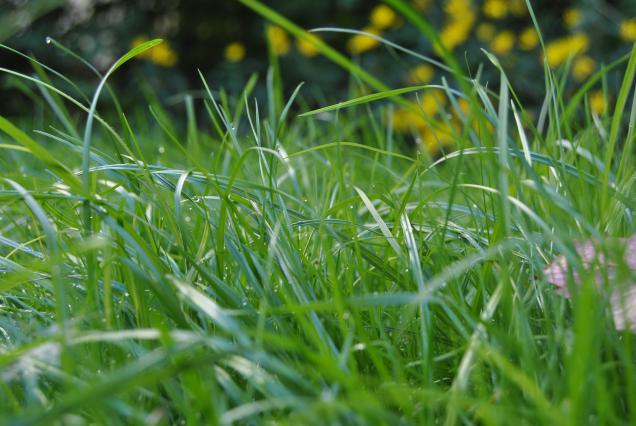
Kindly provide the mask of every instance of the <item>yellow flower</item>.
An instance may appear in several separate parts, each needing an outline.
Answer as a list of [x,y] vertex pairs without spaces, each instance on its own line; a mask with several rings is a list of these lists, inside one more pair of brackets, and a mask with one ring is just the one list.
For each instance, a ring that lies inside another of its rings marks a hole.
[[515,41],[515,37],[513,31],[505,30],[496,35],[490,44],[490,50],[499,55],[504,55],[510,52],[514,46]]
[[177,57],[176,53],[172,50],[168,43],[164,41],[164,42],[149,49],[151,56],[150,60],[156,64],[162,66],[167,67],[171,67],[175,65],[177,61]]
[[455,24],[453,23],[442,28],[439,34],[441,44],[445,46],[448,50],[452,50],[458,45],[465,41],[465,37],[463,27],[461,24]]
[[433,155],[438,153],[441,148],[454,145],[456,136],[461,132],[457,122],[452,121],[449,123],[445,122],[439,123],[433,130],[430,126],[425,128],[420,131],[420,139],[417,141],[421,144],[425,151]]
[[632,18],[624,21],[621,23],[619,31],[620,36],[623,40],[631,42],[636,41],[636,18]]
[[434,116],[439,110],[445,106],[447,99],[443,91],[439,90],[429,90],[422,95],[421,100],[421,104],[423,112],[428,116]]
[[510,9],[513,15],[517,17],[522,17],[526,16],[528,12],[525,0],[511,0],[510,3]]
[[538,35],[534,27],[528,27],[522,31],[519,37],[519,44],[521,49],[526,51],[534,49],[537,45],[539,41]]
[[[134,48],[146,42],[149,39],[145,36],[138,36],[134,38],[131,43],[131,48]],[[145,52],[143,52],[139,55],[136,56],[138,57],[143,56]]]
[[[381,43],[377,39],[361,34],[357,34],[348,40],[347,44],[347,48],[351,53],[355,54],[359,54],[373,49]],[[372,27],[366,27],[361,31],[371,34],[376,35],[380,35],[380,31]]]
[[[476,17],[470,0],[448,0],[445,6],[446,21],[439,34],[440,43],[450,51],[467,40],[473,27]],[[435,46],[435,50],[439,53],[439,46]]]
[[412,4],[415,9],[421,12],[426,10],[430,5],[430,0],[412,0]]
[[[148,60],[158,65],[165,67],[171,67],[175,65],[177,61],[177,53],[172,49],[167,41],[163,41],[163,42],[137,55],[138,58]],[[149,40],[144,36],[139,36],[134,38],[131,43],[131,47],[136,47]]]
[[476,32],[477,38],[483,42],[487,42],[491,40],[494,36],[495,32],[495,26],[489,23],[482,23],[477,27]]
[[470,34],[471,26],[468,22],[457,21],[453,21],[441,29],[439,35],[441,43],[449,50],[452,50],[459,45],[466,41]]
[[573,8],[569,8],[564,12],[563,17],[563,21],[566,27],[570,29],[578,26],[582,21],[582,13],[579,9]]
[[463,99],[459,99],[458,102],[459,110],[465,115],[467,115],[470,111],[471,106],[469,102],[467,100]]
[[245,55],[245,48],[243,44],[239,42],[233,42],[228,44],[225,48],[224,53],[225,59],[230,62],[235,63],[242,61]]
[[465,19],[467,13],[472,14],[472,4],[471,0],[447,0],[444,10],[448,17],[452,20],[456,20],[460,21]]
[[444,8],[447,18],[445,23],[439,34],[441,44],[445,46],[448,50],[452,50],[467,40],[473,27],[476,17],[470,0],[448,0]]
[[[458,120],[454,119],[449,123],[445,122],[436,122],[429,124],[421,113],[405,109],[399,109],[393,112],[392,119],[393,127],[396,132],[404,133],[407,132],[416,132],[418,135],[416,141],[424,150],[430,154],[434,154],[438,152],[441,147],[452,145],[454,142],[454,135],[460,133],[460,124]],[[437,102],[443,103],[446,99],[439,90],[428,94],[428,99],[433,99],[432,103],[437,111]]]
[[507,15],[508,11],[508,2],[505,0],[486,0],[482,7],[483,13],[486,17],[493,19],[499,19],[503,18]]
[[397,17],[396,13],[389,7],[383,4],[381,4],[373,8],[370,14],[370,21],[372,26],[380,30],[383,30],[388,28],[395,24]]
[[575,80],[582,81],[590,75],[594,71],[596,67],[596,63],[593,59],[588,56],[582,56],[575,59],[572,66],[572,74]]
[[291,45],[289,37],[286,31],[280,27],[276,26],[268,26],[266,32],[268,41],[274,53],[279,56],[285,55],[290,49],[290,45]]
[[420,113],[405,109],[398,109],[393,112],[392,119],[392,124],[394,129],[398,132],[404,132],[413,130],[417,130],[422,131],[426,126],[426,122]]
[[545,57],[550,67],[555,68],[562,64],[568,57],[575,55],[587,49],[589,45],[589,40],[587,36],[583,34],[577,34],[552,41],[546,47]]
[[601,115],[606,112],[607,107],[607,103],[604,95],[601,90],[597,90],[591,94],[589,99],[590,107],[595,114]]
[[[304,39],[297,39],[296,45],[298,50],[305,56],[312,57],[316,56],[319,52],[314,43],[312,43]],[[315,37],[315,39],[317,42],[319,37],[311,35],[312,39]]]
[[409,70],[408,77],[408,81],[413,84],[419,84],[426,83],[430,82],[434,75],[434,69],[431,65],[427,64],[421,64]]

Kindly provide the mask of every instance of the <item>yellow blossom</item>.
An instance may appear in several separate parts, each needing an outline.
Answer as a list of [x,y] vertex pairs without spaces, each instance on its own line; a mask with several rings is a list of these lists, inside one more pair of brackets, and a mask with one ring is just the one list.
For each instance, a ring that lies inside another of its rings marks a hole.
[[473,27],[476,17],[470,0],[448,0],[444,9],[447,16],[445,24],[439,34],[441,44],[445,46],[448,50],[452,50],[467,40]]
[[458,45],[464,42],[467,36],[464,27],[461,23],[452,23],[442,28],[439,34],[440,41],[448,50],[452,50]]
[[583,34],[578,34],[551,41],[546,47],[545,57],[550,67],[555,68],[562,64],[569,57],[585,51],[589,45],[589,40],[587,36]]
[[389,7],[383,4],[381,4],[373,8],[370,14],[370,21],[373,27],[382,30],[386,29],[394,25],[397,19],[397,14]]
[[289,37],[286,31],[280,27],[276,26],[268,26],[266,32],[268,41],[274,53],[279,56],[285,55],[290,49],[290,45],[291,45]]
[[501,32],[495,36],[490,44],[490,49],[496,54],[500,55],[504,55],[510,52],[514,46],[515,40],[514,32],[507,30]]
[[467,13],[472,13],[472,7],[471,0],[447,0],[444,8],[445,12],[451,20],[455,20],[460,21],[465,19]]
[[[319,52],[314,43],[304,39],[297,39],[296,45],[298,49],[303,55],[308,57],[312,57],[316,56]],[[312,35],[311,34],[311,38],[316,37],[315,39],[317,42],[318,37]]]
[[422,115],[414,111],[406,109],[398,109],[393,112],[392,119],[392,124],[394,129],[398,132],[405,132],[415,130],[422,131],[426,126],[426,122],[422,116]]
[[418,141],[421,144],[425,151],[433,155],[438,153],[441,148],[454,145],[457,136],[460,132],[459,125],[456,121],[452,121],[449,123],[446,122],[438,123],[435,128],[427,127],[420,131],[420,137]]
[[589,101],[591,110],[596,114],[601,115],[605,112],[607,108],[607,104],[605,96],[601,90],[597,90],[590,95]]
[[[145,36],[138,36],[134,38],[131,43],[131,48],[134,48],[148,41],[148,38]],[[137,55],[137,57],[141,56],[145,53],[143,52],[139,55]]]
[[224,53],[225,59],[229,62],[236,63],[242,61],[245,55],[245,48],[243,44],[239,42],[233,42],[228,44],[225,48]]
[[413,84],[419,84],[426,83],[430,82],[434,75],[434,69],[431,65],[427,64],[421,64],[409,70],[408,77],[408,81]]
[[510,9],[513,15],[517,17],[522,17],[526,16],[528,12],[527,7],[525,0],[511,0],[510,3]]
[[[139,58],[148,60],[158,65],[165,67],[171,67],[175,65],[177,61],[177,55],[170,45],[167,41],[163,41],[162,43],[144,51],[136,56]],[[131,43],[131,47],[136,47],[149,40],[144,36],[137,36]]]
[[572,70],[572,74],[575,80],[582,81],[590,75],[594,71],[596,67],[596,63],[591,57],[587,56],[580,56],[573,61]]
[[495,33],[495,28],[493,24],[487,23],[482,23],[477,26],[476,32],[477,38],[483,42],[489,42],[493,38]]
[[426,10],[430,5],[430,0],[412,0],[412,4],[415,9],[422,12]]
[[620,24],[619,32],[620,36],[623,40],[631,42],[636,41],[636,17],[631,19],[625,20]]
[[[376,39],[363,34],[357,34],[348,40],[347,44],[347,48],[351,53],[358,54],[371,50],[377,47],[381,43]],[[371,34],[376,35],[380,35],[380,32],[376,29],[372,27],[366,27],[361,31]]]
[[563,17],[563,21],[566,27],[570,29],[578,26],[582,21],[582,13],[579,9],[573,8],[569,8],[564,12]]
[[440,90],[429,90],[422,95],[421,100],[421,104],[423,112],[428,116],[434,116],[439,110],[445,106],[447,99],[443,92]]
[[519,37],[519,45],[521,49],[526,51],[534,49],[538,45],[539,39],[537,32],[534,27],[526,27],[521,33]]
[[458,102],[459,110],[465,115],[467,115],[470,111],[471,106],[469,101],[468,101],[464,99],[459,99]]
[[[448,122],[436,121],[428,123],[423,114],[412,110],[404,109],[398,109],[393,112],[392,119],[393,128],[397,132],[403,133],[408,132],[414,132],[418,135],[416,140],[420,147],[430,154],[434,154],[438,152],[441,147],[452,145],[455,141],[455,137],[460,131],[460,122],[455,118]],[[438,103],[443,104],[446,99],[440,90],[427,94],[432,103],[437,111]],[[425,111],[427,107],[423,106],[425,114],[432,115]]]
[[508,0],[486,0],[482,7],[483,13],[486,17],[493,19],[499,19],[503,18],[507,15],[508,11]]
[[166,67],[171,67],[175,65],[177,61],[177,56],[168,43],[164,41],[164,42],[148,50],[151,54],[151,61],[158,65]]
[[443,27],[439,34],[441,43],[449,50],[453,50],[453,49],[467,40],[470,34],[472,23],[460,21],[453,21]]

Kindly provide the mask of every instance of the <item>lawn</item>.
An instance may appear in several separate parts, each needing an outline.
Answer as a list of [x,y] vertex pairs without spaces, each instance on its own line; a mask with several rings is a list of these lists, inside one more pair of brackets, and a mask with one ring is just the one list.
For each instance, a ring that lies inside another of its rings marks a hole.
[[[126,64],[161,41],[142,43],[117,61],[88,97],[75,87],[72,76],[60,76],[34,59],[35,76],[4,69],[31,87],[47,106],[46,114],[0,120],[0,423],[12,424],[512,424],[633,424],[636,420],[636,339],[633,333],[615,328],[607,289],[633,284],[634,272],[627,268],[620,239],[636,231],[632,215],[636,206],[634,148],[636,103],[632,98],[636,51],[592,75],[576,92],[563,93],[561,75],[548,69],[536,82],[546,99],[533,114],[515,95],[515,76],[507,76],[495,57],[484,52],[484,66],[501,73],[497,84],[459,73],[459,65],[447,54],[448,84],[390,90],[322,42],[306,35],[307,42],[352,73],[352,91],[337,104],[312,111],[303,100],[304,85],[285,98],[283,71],[273,63],[265,102],[254,101],[251,81],[239,96],[230,96],[201,77],[201,97],[185,96],[185,117],[151,96],[132,111],[120,111],[108,79],[126,72]],[[602,114],[592,111],[588,94],[606,78],[610,68],[620,70],[619,93]],[[564,298],[547,280],[543,269],[559,254],[568,259],[571,299]],[[586,239],[597,240],[607,262],[615,264],[618,272],[609,276],[577,256],[577,243]],[[394,132],[394,112],[399,108],[423,117],[430,132],[426,143],[417,132]],[[443,120],[429,121],[418,107],[420,97],[433,92],[445,100]],[[270,20],[301,36],[303,31],[254,0],[244,0]]]

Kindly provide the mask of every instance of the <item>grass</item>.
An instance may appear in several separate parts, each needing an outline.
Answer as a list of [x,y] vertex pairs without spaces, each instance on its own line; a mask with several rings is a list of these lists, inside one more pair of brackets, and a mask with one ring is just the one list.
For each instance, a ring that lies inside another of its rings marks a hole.
[[[250,100],[253,79],[236,99],[202,81],[204,100],[184,99],[186,119],[152,99],[130,115],[109,113],[67,81],[36,63],[37,77],[2,70],[39,87],[46,109],[32,118],[0,119],[0,417],[0,424],[509,424],[512,417],[522,424],[633,424],[636,407],[636,345],[633,334],[615,331],[605,294],[596,290],[573,249],[577,239],[624,236],[634,232],[633,106],[627,108],[635,68],[633,53],[626,69],[614,114],[593,118],[582,93],[564,99],[556,76],[546,69],[546,102],[539,117],[533,120],[516,98],[513,84],[502,70],[501,87],[493,89],[477,78],[455,77],[461,90],[442,85],[456,121],[453,142],[436,154],[409,148],[404,136],[391,132],[391,98],[403,106],[414,105],[414,94],[433,88],[386,90],[379,81],[373,94],[314,112],[298,109],[302,88],[284,103],[278,102],[283,78],[270,77],[267,107]],[[585,282],[570,300],[562,299],[545,280],[542,269],[557,253],[566,255]],[[126,54],[114,69],[143,49]],[[104,76],[99,84],[111,93]]]

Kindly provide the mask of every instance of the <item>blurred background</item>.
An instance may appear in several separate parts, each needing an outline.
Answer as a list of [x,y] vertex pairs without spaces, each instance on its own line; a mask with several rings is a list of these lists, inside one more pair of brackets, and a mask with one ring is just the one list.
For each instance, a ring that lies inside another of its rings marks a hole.
[[[319,54],[310,46],[299,42],[281,28],[273,27],[235,0],[0,0],[0,43],[35,57],[69,77],[90,94],[99,80],[86,65],[45,40],[49,36],[103,71],[132,46],[155,37],[165,38],[166,42],[147,52],[113,77],[113,84],[126,104],[150,93],[169,102],[172,97],[189,90],[200,90],[202,86],[197,73],[199,68],[214,88],[223,87],[231,94],[237,94],[254,72],[259,76],[255,95],[262,95],[269,61],[268,50],[277,56],[286,90],[290,93],[300,81],[308,82],[301,95],[310,105],[346,99],[352,83],[348,74]],[[542,52],[524,0],[411,0],[410,4],[438,30],[442,41],[458,58],[467,71],[474,75],[486,58],[481,49],[487,49],[498,56],[524,100],[535,105],[540,103],[543,84]],[[636,39],[636,0],[531,0],[545,37],[547,62],[554,69],[567,67],[567,90],[578,86],[603,65],[610,63],[628,52]],[[304,28],[334,27],[361,30],[383,36],[396,43],[433,58],[437,56],[429,41],[387,6],[373,0],[263,0],[266,4]],[[317,35],[359,63],[367,70],[393,87],[439,82],[442,76],[438,69],[380,44],[372,38],[338,32],[321,32]],[[0,82],[4,102],[0,103],[0,113],[12,115],[30,112],[37,88],[3,72]],[[1,67],[31,74],[35,72],[28,60],[3,48],[0,52]],[[599,89],[590,101],[599,112],[606,107],[607,99]],[[496,82],[497,74],[491,65],[483,69],[483,79]],[[611,75],[604,83],[610,93],[615,84]]]

